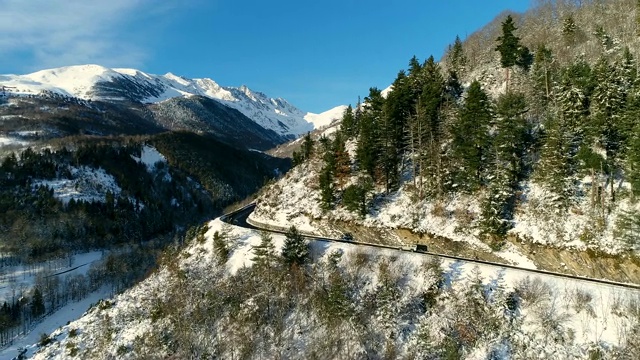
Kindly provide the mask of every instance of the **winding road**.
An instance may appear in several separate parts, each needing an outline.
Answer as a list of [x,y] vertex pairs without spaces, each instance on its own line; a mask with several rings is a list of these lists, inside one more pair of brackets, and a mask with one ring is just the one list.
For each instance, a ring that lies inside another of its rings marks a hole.
[[[640,284],[626,283],[618,282],[602,279],[591,278],[543,270],[523,268],[517,266],[481,260],[442,254],[425,251],[419,251],[418,253],[430,256],[458,261],[465,263],[471,263],[480,264],[498,269],[511,269],[532,274],[538,274],[566,279],[576,280],[581,282],[602,284],[617,287],[631,289],[640,290]],[[251,224],[248,218],[255,208],[256,204],[252,203],[237,210],[221,216],[220,220],[229,224],[249,229],[265,231],[280,234],[286,234],[286,231],[270,228],[261,227],[256,224]],[[307,234],[302,234],[305,238],[317,241],[334,242],[339,242],[384,249],[390,249],[400,251],[411,251],[397,246],[385,245],[343,240]]]

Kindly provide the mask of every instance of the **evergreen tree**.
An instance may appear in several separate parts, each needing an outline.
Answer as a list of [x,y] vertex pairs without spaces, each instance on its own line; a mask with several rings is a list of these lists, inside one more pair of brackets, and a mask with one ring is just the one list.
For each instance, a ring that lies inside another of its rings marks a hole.
[[[407,79],[407,85],[409,89],[409,93],[411,98],[409,101],[413,104],[415,100],[420,94],[424,85],[423,69],[423,65],[419,63],[419,62],[416,56],[413,56],[409,64],[409,69]],[[407,106],[411,106],[408,103]]]
[[452,139],[451,144],[452,158],[454,162],[453,167],[455,171],[454,187],[467,191],[474,191],[483,185],[488,157],[489,147],[489,128],[493,118],[493,112],[489,97],[483,89],[478,81],[473,81],[468,89],[464,103],[451,129]]
[[432,192],[441,195],[443,187],[442,184],[443,171],[441,151],[443,128],[442,109],[445,99],[445,85],[440,68],[431,55],[424,66],[425,78],[425,83],[419,103],[421,114],[425,120],[425,134],[418,134],[425,139],[419,152],[421,166],[419,175],[426,178],[428,182],[427,188],[432,190]]
[[261,231],[260,235],[261,239],[261,243],[258,245],[253,247],[253,251],[254,255],[253,259],[255,266],[261,269],[267,269],[273,266],[275,263],[276,256],[275,251],[275,247],[273,243],[273,239],[269,232]]
[[533,83],[532,86],[534,103],[533,104],[539,114],[544,113],[551,101],[552,97],[553,88],[555,81],[554,77],[555,73],[554,58],[551,50],[541,44],[537,49],[535,55],[532,72]]
[[571,137],[562,120],[561,113],[551,117],[545,122],[545,133],[544,142],[542,146],[540,158],[536,166],[536,177],[542,184],[556,195],[556,202],[561,207],[567,207],[574,192],[573,182],[572,178],[574,174],[574,166],[573,158],[576,152],[572,148]]
[[356,156],[360,169],[364,171],[376,181],[378,178],[378,165],[381,151],[379,147],[380,127],[382,122],[384,98],[382,96],[380,91],[376,88],[371,88],[368,96],[365,100],[364,110],[361,116],[361,120],[359,123],[359,133],[357,145]]
[[458,73],[454,71],[449,71],[445,86],[446,90],[445,92],[446,96],[446,101],[455,103],[460,99],[463,93],[463,87],[460,82]]
[[334,177],[338,184],[341,189],[347,181],[351,173],[351,163],[349,155],[346,149],[345,138],[341,131],[336,132],[332,147],[334,163],[333,169]]
[[496,123],[495,148],[497,152],[494,157],[498,167],[502,167],[506,168],[510,181],[515,184],[523,175],[525,165],[524,161],[524,157],[528,150],[528,146],[530,143],[530,130],[526,121],[525,116],[527,109],[525,98],[523,94],[510,92],[502,95],[498,99],[496,105],[496,111],[497,119]]
[[633,136],[629,140],[629,149],[628,156],[626,164],[627,168],[627,176],[632,187],[633,194],[636,196],[640,196],[640,122],[637,122]]
[[292,225],[287,232],[283,248],[282,249],[282,255],[284,262],[288,265],[303,265],[309,260],[309,252],[308,245],[306,241],[295,226]]
[[412,95],[411,80],[405,75],[404,71],[400,71],[396,79],[393,84],[393,89],[388,95],[384,103],[384,112],[379,144],[381,151],[380,164],[386,187],[387,192],[398,185],[402,155],[406,148],[405,130],[407,122],[415,108],[415,100]]
[[368,212],[367,198],[369,193],[373,188],[371,180],[367,177],[361,177],[356,184],[351,185],[344,190],[343,197],[343,205],[350,211],[359,213],[361,216],[365,216]]
[[304,160],[306,160],[310,159],[313,153],[314,147],[314,142],[309,132],[305,135],[302,146],[302,155]]
[[492,249],[499,250],[503,243],[503,239],[510,227],[510,221],[512,215],[513,187],[508,169],[496,166],[491,172],[488,178],[490,182],[487,193],[482,201],[481,206],[480,228],[481,232],[490,243]]
[[532,61],[532,57],[529,49],[520,44],[520,40],[514,33],[517,29],[512,18],[509,14],[506,19],[502,24],[502,36],[498,37],[496,41],[499,43],[495,49],[495,50],[500,52],[501,58],[501,66],[506,69],[507,89],[509,84],[509,71],[515,64],[528,71]]
[[228,236],[226,232],[222,232],[215,231],[213,237],[214,250],[218,258],[218,262],[221,264],[225,263],[229,257],[230,251],[229,247],[227,243],[227,236]]
[[626,97],[625,90],[622,85],[620,78],[616,76],[614,68],[608,64],[607,59],[601,58],[595,66],[593,71],[594,81],[596,85],[593,92],[591,104],[591,117],[592,129],[599,145],[605,150],[606,156],[606,163],[610,179],[610,194],[613,201],[615,201],[615,194],[613,184],[613,178],[618,167],[619,152],[623,144],[623,130],[621,127],[621,116],[624,109]]
[[462,43],[458,35],[457,34],[454,43],[450,48],[448,52],[448,58],[449,62],[450,70],[451,71],[457,74],[464,74],[466,70],[467,60]]
[[563,20],[562,32],[564,40],[567,45],[574,45],[576,41],[577,26],[573,17],[570,15]]
[[292,160],[293,166],[296,166],[311,158],[312,154],[313,154],[314,142],[309,132],[304,136],[302,146],[300,151],[294,151],[292,156],[293,158]]
[[324,152],[323,157],[324,164],[319,174],[320,200],[320,206],[324,211],[332,209],[334,205],[335,195],[334,196],[335,188],[334,182],[336,170],[336,159],[333,142],[323,136],[320,140]]
[[45,307],[43,295],[39,287],[36,287],[34,291],[33,296],[31,300],[31,313],[34,318],[35,318],[39,317],[45,313]]
[[333,181],[333,175],[331,169],[326,166],[321,169],[319,178],[320,196],[320,205],[322,209],[326,211],[332,209],[334,205],[335,197],[335,191]]
[[357,128],[356,119],[352,108],[350,104],[345,110],[343,114],[341,123],[340,127],[341,131],[345,134],[346,138],[349,139],[355,137],[357,132]]

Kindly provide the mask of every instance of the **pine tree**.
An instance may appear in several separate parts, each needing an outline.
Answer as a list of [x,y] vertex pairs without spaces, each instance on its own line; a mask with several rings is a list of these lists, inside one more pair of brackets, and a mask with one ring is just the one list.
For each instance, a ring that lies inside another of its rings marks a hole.
[[510,181],[515,184],[523,175],[525,165],[524,161],[524,157],[528,150],[529,138],[530,131],[524,115],[528,112],[524,95],[511,92],[501,95],[496,102],[496,113],[497,117],[496,126],[495,144],[494,148],[496,149],[495,159],[498,163],[497,166],[506,168]]
[[309,132],[304,136],[302,146],[300,151],[294,151],[292,156],[293,158],[292,160],[293,166],[296,166],[311,158],[313,152],[314,146],[314,142]]
[[495,166],[488,178],[490,182],[487,193],[481,204],[481,209],[480,226],[481,232],[490,242],[492,249],[499,250],[503,243],[503,239],[510,227],[511,208],[513,197],[513,185],[510,179],[511,175],[508,170],[499,166]]
[[343,205],[350,211],[355,212],[364,217],[368,212],[368,195],[373,188],[372,183],[369,177],[365,176],[358,179],[358,182],[346,188],[343,193]]
[[563,20],[562,32],[566,45],[574,45],[576,41],[577,26],[573,17],[570,15]]
[[220,232],[216,231],[213,236],[214,250],[218,258],[218,262],[221,264],[225,263],[228,259],[230,252],[229,247],[227,243],[227,232]]
[[333,181],[333,175],[331,169],[326,166],[322,168],[319,176],[320,198],[320,207],[325,211],[333,209],[335,198],[335,191]]
[[640,196],[640,121],[633,130],[635,130],[633,136],[629,140],[629,147],[628,156],[626,164],[627,168],[627,176],[632,187],[633,194],[636,196]]
[[333,208],[335,199],[335,187],[334,182],[336,170],[336,158],[333,143],[332,141],[325,137],[321,137],[320,141],[324,152],[323,157],[324,164],[319,174],[320,202],[321,208],[326,211]]
[[532,60],[532,57],[529,49],[520,44],[520,39],[513,34],[517,29],[512,18],[509,14],[506,19],[502,24],[502,35],[495,40],[499,43],[495,49],[495,50],[500,52],[501,58],[501,66],[506,69],[507,89],[509,84],[509,71],[515,64],[526,70],[528,70]]
[[378,167],[381,150],[378,146],[380,142],[380,128],[382,121],[384,100],[379,89],[375,88],[370,88],[369,95],[365,100],[364,111],[362,112],[361,119],[359,123],[359,133],[356,154],[356,158],[359,164],[359,168],[364,171],[376,181],[378,178]]
[[545,123],[545,133],[544,142],[542,146],[540,158],[536,166],[535,178],[556,195],[556,202],[559,207],[567,207],[574,192],[573,180],[574,172],[574,157],[576,152],[572,148],[571,135],[563,125],[561,114],[558,114],[549,118]]
[[552,51],[542,44],[537,48],[534,59],[532,74],[533,82],[532,87],[533,91],[534,105],[538,113],[543,113],[544,111],[549,105],[552,98],[552,92],[555,81],[554,77],[555,73],[555,60],[553,56]]
[[423,66],[419,62],[416,56],[413,56],[409,63],[409,67],[407,79],[407,84],[409,91],[412,103],[416,101],[415,100],[420,94],[422,90],[424,83],[423,70]]
[[449,48],[448,56],[450,68],[451,71],[457,74],[463,75],[466,70],[467,60],[462,43],[458,35],[457,34],[453,45]]
[[313,153],[314,147],[314,142],[309,132],[304,136],[304,138],[302,146],[302,156],[304,160],[306,160],[310,159]]
[[300,266],[305,264],[309,258],[309,252],[308,245],[306,241],[295,226],[292,225],[287,232],[283,248],[282,249],[282,256],[285,263],[290,266],[295,264]]
[[613,185],[615,172],[618,167],[619,152],[623,144],[621,121],[621,115],[624,109],[626,96],[620,77],[616,77],[615,69],[609,65],[607,59],[601,58],[596,65],[593,72],[595,86],[591,100],[591,119],[592,127],[595,131],[596,138],[600,146],[605,150],[606,156],[606,163],[610,179],[610,194],[612,201],[615,201],[615,193]]
[[256,267],[262,269],[266,269],[270,268],[275,264],[276,256],[275,251],[275,247],[273,243],[273,239],[269,232],[263,231],[260,234],[261,239],[261,243],[258,245],[253,247],[253,251],[254,255],[253,260]]
[[44,314],[45,310],[45,307],[43,295],[39,287],[36,287],[31,301],[31,312],[32,316],[36,318]]
[[492,106],[489,97],[483,89],[478,81],[473,81],[468,89],[464,103],[452,126],[451,132],[452,136],[451,146],[453,165],[455,172],[454,186],[464,191],[473,191],[483,186],[489,150],[489,127],[492,122],[493,116]]
[[449,71],[445,87],[446,101],[455,103],[460,99],[463,93],[463,87],[460,81],[458,73],[454,71]]
[[425,78],[425,83],[419,103],[421,108],[421,112],[425,119],[425,135],[420,135],[425,137],[423,148],[419,149],[419,153],[422,158],[420,162],[422,165],[420,169],[420,177],[426,177],[428,182],[427,187],[437,194],[442,195],[443,184],[443,170],[441,153],[441,149],[443,129],[442,108],[445,100],[445,85],[440,68],[431,55],[424,66]]
[[338,184],[339,188],[342,188],[347,181],[351,174],[351,163],[349,155],[346,149],[345,138],[341,131],[336,132],[332,147],[333,157],[335,163],[333,171],[335,175],[334,177]]
[[401,156],[406,147],[405,130],[406,124],[412,113],[415,109],[415,103],[416,99],[413,96],[412,84],[411,79],[407,77],[404,71],[400,71],[396,79],[393,84],[393,89],[388,95],[384,103],[384,116],[382,126],[381,140],[383,159],[382,166],[387,184],[396,183],[397,166],[399,165]]
[[342,133],[344,133],[347,139],[354,138],[357,132],[357,128],[356,119],[352,108],[350,104],[343,113],[342,119],[340,127]]

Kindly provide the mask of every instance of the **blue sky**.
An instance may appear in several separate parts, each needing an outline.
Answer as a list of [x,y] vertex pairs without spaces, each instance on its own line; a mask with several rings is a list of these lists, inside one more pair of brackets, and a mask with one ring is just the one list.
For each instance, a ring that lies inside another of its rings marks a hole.
[[186,77],[209,77],[224,86],[244,85],[273,97],[283,97],[302,110],[320,112],[341,104],[356,103],[358,95],[365,96],[372,85],[383,89],[391,83],[400,69],[405,69],[413,54],[422,60],[432,55],[438,60],[457,34],[463,39],[505,10],[524,11],[530,6],[530,0],[389,0],[385,1],[325,0],[316,1],[202,0],[181,1],[126,0],[90,1],[82,0],[0,0],[0,73],[25,73],[47,68],[78,64],[94,63],[110,67],[136,68],[149,73],[162,74],[169,72]]

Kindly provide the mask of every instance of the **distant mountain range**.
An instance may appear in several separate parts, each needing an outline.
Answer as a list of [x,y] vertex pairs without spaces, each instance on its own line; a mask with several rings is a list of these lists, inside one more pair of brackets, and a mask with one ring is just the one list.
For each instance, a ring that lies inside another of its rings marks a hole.
[[[223,136],[234,131],[239,141],[243,135],[234,128],[259,134],[264,147],[286,141],[328,124],[335,119],[340,118],[345,107],[340,106],[320,114],[304,112],[281,98],[271,98],[261,92],[253,91],[247,87],[225,87],[208,78],[190,79],[168,73],[164,75],[155,75],[132,69],[112,69],[97,65],[78,65],[44,70],[24,75],[0,75],[0,85],[4,97],[17,99],[24,98],[72,99],[84,100],[85,103],[75,103],[104,113],[106,110],[100,104],[115,104],[129,112],[133,109],[141,110],[137,115],[161,128],[203,131]],[[0,116],[9,117],[21,116],[29,118],[29,114],[6,111],[11,105],[0,109]],[[35,129],[0,126],[0,132],[8,133]],[[39,113],[38,118],[42,118],[41,106],[33,112]],[[59,113],[66,108],[58,106],[55,110]],[[44,109],[51,110],[51,104],[46,104]],[[131,122],[131,114],[127,114],[126,118]],[[245,118],[250,119],[254,124],[248,123]],[[99,135],[105,130],[96,130]],[[113,111],[112,105],[108,111]]]

